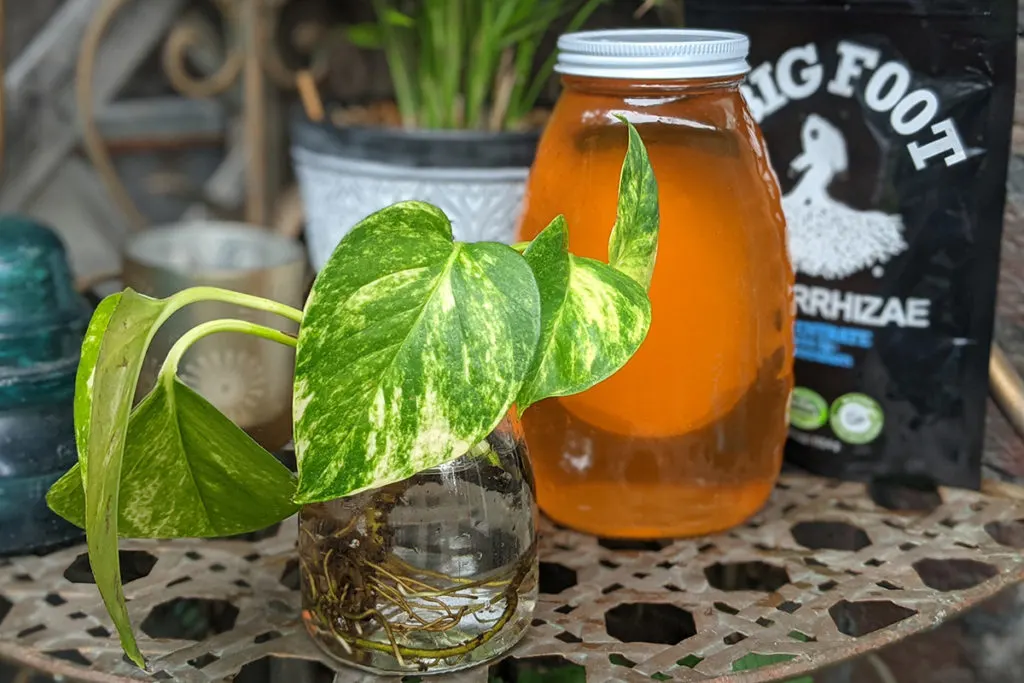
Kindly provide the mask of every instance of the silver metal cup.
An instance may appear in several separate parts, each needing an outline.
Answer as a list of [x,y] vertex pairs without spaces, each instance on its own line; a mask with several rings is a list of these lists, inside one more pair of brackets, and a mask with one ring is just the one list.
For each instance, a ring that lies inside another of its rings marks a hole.
[[[123,284],[145,294],[162,299],[190,286],[214,286],[260,296],[301,309],[309,275],[304,250],[298,242],[262,228],[245,224],[202,220],[154,228],[131,238],[124,249]],[[200,340],[183,356],[178,375],[189,386],[197,391],[265,448],[274,451],[290,441],[292,429],[291,401],[294,367],[294,350],[276,343],[242,334],[218,333]],[[271,314],[225,303],[202,302],[190,305],[173,315],[159,330],[149,350],[139,385],[139,398],[151,390],[161,363],[175,341],[187,330],[203,322],[219,318],[237,318],[296,334],[297,324]]]

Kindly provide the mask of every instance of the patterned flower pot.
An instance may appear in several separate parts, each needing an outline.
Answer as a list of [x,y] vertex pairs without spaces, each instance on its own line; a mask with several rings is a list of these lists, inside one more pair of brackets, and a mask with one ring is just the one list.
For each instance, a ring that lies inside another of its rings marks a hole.
[[513,242],[529,169],[534,157],[540,132],[494,132],[450,130],[411,130],[363,127],[337,127],[329,123],[315,123],[298,113],[291,121],[292,146],[291,153],[306,215],[306,235],[311,263],[318,272],[339,241],[357,222],[374,212],[400,200],[420,200],[439,206],[451,219],[456,240]]

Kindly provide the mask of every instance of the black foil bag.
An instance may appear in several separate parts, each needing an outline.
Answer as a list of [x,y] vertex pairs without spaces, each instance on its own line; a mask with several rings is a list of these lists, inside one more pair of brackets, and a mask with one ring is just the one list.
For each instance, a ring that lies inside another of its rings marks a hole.
[[846,479],[921,482],[976,488],[980,484],[981,456],[1007,170],[1014,108],[1017,6],[1013,0],[879,0],[811,1],[687,0],[687,23],[690,27],[736,30],[752,38],[751,67],[743,90],[765,134],[784,197],[791,253],[797,276],[797,385],[791,406],[787,460],[817,473]]

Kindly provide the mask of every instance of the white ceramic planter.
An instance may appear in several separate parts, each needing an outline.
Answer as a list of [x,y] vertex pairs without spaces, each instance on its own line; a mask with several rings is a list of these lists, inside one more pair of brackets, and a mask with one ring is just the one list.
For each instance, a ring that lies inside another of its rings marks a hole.
[[306,215],[306,238],[311,264],[319,271],[341,239],[359,221],[374,212],[401,200],[420,200],[439,206],[451,219],[456,240],[514,242],[528,172],[536,145],[536,134],[490,134],[467,131],[414,131],[336,128],[299,119],[293,125],[292,158]]

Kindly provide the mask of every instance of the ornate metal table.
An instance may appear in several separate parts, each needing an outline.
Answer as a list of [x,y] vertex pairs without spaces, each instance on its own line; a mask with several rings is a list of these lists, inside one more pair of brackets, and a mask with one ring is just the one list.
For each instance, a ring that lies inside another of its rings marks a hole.
[[[484,682],[525,662],[584,667],[588,681],[733,681],[743,683],[789,679],[931,628],[1024,578],[1024,492],[1004,485],[981,492],[941,489],[923,511],[901,511],[877,505],[863,486],[803,476],[785,476],[766,509],[747,524],[723,535],[671,542],[621,542],[589,537],[542,522],[541,598],[531,632],[504,662],[452,676],[449,680]],[[121,559],[130,611],[149,661],[149,675],[125,661],[94,586],[81,545],[49,554],[0,560],[0,656],[70,680],[107,681],[170,680],[198,683],[227,680],[258,667],[277,669],[277,679],[346,682],[374,678],[349,669],[338,669],[310,642],[299,623],[294,523],[285,523],[253,540],[123,541]]]

